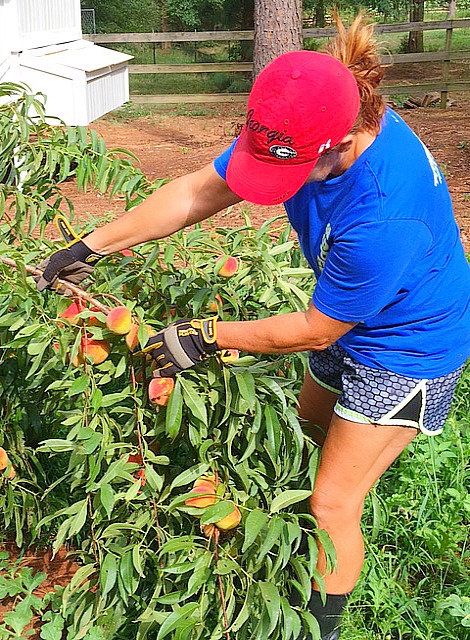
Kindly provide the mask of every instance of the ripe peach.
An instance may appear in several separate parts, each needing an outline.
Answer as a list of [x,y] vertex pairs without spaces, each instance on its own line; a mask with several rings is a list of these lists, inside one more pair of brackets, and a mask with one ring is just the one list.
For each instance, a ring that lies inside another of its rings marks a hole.
[[207,483],[212,484],[216,489],[220,483],[219,478],[217,472],[213,473],[215,474],[204,474],[194,481],[193,487],[196,487],[207,484]]
[[235,361],[238,360],[240,354],[238,350],[236,349],[223,349],[219,354],[219,356],[220,360],[224,363],[230,363]]
[[223,301],[220,295],[216,294],[213,301],[208,305],[208,311],[215,313],[219,312],[219,308],[223,306]]
[[238,526],[241,520],[241,513],[237,505],[233,502],[233,511],[228,515],[215,523],[216,527],[220,530],[225,531],[230,530]]
[[185,505],[191,507],[204,508],[215,504],[216,500],[215,488],[213,484],[209,482],[206,482],[195,487],[189,492],[195,496],[185,500]]
[[[136,481],[140,481],[141,487],[144,487],[146,483],[146,478],[145,469],[142,468],[137,470],[133,475]],[[127,462],[131,463],[135,463],[141,466],[143,465],[143,460],[141,454],[137,453],[138,454],[128,454]]]
[[215,268],[215,274],[226,278],[230,277],[236,273],[238,269],[238,259],[232,256],[222,255],[217,258]]
[[62,318],[68,321],[71,325],[76,325],[81,323],[81,319],[77,317],[80,312],[83,311],[84,307],[80,302],[75,301],[68,306],[59,316],[59,318]]
[[[134,351],[138,349],[140,345],[139,344],[138,336],[139,326],[138,324],[133,324],[126,336],[125,340],[126,344],[130,351]],[[156,333],[154,329],[146,324],[144,326],[146,331],[149,338]]]
[[145,469],[140,469],[135,472],[133,476],[136,480],[140,482],[141,487],[144,487],[146,483],[146,478]]
[[112,332],[119,335],[124,335],[128,333],[133,326],[132,315],[131,311],[126,306],[119,306],[112,309],[108,314],[106,320],[106,327]]
[[201,530],[204,535],[210,539],[219,537],[218,536],[218,530],[214,524],[210,523],[209,524],[205,524],[201,525]]
[[143,460],[141,454],[139,453],[135,454],[130,454],[128,455],[127,462],[131,463],[135,463],[139,465],[141,465],[143,464]]
[[[90,316],[87,320],[88,327],[89,326],[95,326],[102,327],[106,326],[105,322],[100,321],[96,316]],[[101,312],[101,310],[96,307],[91,307],[90,311]]]
[[175,383],[173,378],[163,377],[155,377],[149,382],[148,393],[150,402],[159,406],[165,406],[169,403],[169,398],[174,388]]
[[98,340],[88,337],[82,338],[77,356],[72,361],[73,366],[79,366],[84,363],[86,358],[93,360],[93,364],[98,365],[105,361],[109,354],[111,349],[110,341],[104,340]]
[[[7,453],[4,448],[0,448],[0,472],[5,470],[10,465],[10,461]],[[16,473],[15,469],[12,464],[11,467],[7,477],[10,480],[14,479],[16,475]]]

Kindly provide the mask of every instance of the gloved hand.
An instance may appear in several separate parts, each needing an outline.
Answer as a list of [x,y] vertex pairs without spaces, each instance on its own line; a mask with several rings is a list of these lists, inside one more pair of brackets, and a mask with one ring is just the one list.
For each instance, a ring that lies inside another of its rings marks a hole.
[[162,376],[173,377],[183,370],[193,366],[212,354],[219,350],[216,341],[217,333],[216,329],[217,317],[205,319],[185,319],[174,322],[149,339],[146,346],[137,353],[147,353],[153,358],[156,364],[156,369]]
[[74,284],[78,284],[93,272],[94,266],[103,256],[92,251],[83,240],[77,239],[65,248],[55,252],[37,267],[43,271],[42,276],[36,279],[38,291],[42,291],[47,288],[57,290],[61,293],[67,295],[67,290],[66,286],[56,286],[58,278],[69,281]]

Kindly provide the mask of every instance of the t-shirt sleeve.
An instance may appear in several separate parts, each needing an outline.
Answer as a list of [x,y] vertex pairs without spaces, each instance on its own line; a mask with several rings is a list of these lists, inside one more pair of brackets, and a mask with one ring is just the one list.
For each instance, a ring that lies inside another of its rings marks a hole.
[[214,160],[213,164],[216,171],[222,179],[226,180],[226,173],[229,162],[235,145],[238,139],[238,137],[231,145],[228,149],[227,149],[219,156]]
[[432,236],[427,226],[422,222],[415,220],[389,220],[385,221],[363,222],[351,227],[335,238],[328,254],[323,271],[318,280],[312,299],[314,304],[320,311],[337,320],[348,322],[359,322],[372,318],[395,300],[397,295],[405,292],[410,280],[410,274],[417,271],[418,262],[430,247]]

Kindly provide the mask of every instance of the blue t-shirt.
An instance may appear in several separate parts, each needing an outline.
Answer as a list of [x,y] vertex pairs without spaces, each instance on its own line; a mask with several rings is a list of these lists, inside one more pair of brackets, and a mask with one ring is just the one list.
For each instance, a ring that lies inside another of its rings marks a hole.
[[[416,378],[434,378],[451,372],[463,364],[470,355],[470,270],[460,239],[447,186],[435,160],[420,140],[396,113],[388,108],[379,135],[346,172],[338,177],[305,185],[284,204],[290,221],[298,235],[301,248],[318,279],[312,298],[315,306],[326,315],[337,320],[360,323],[337,341],[354,359],[369,366]],[[213,163],[216,170],[224,180],[233,145]]]

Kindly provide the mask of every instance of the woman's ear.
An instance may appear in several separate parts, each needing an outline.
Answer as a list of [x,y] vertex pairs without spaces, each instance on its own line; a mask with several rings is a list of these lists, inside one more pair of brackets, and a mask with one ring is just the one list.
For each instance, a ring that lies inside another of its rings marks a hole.
[[344,153],[350,150],[353,144],[354,138],[354,134],[347,134],[335,147],[339,154],[340,153]]

